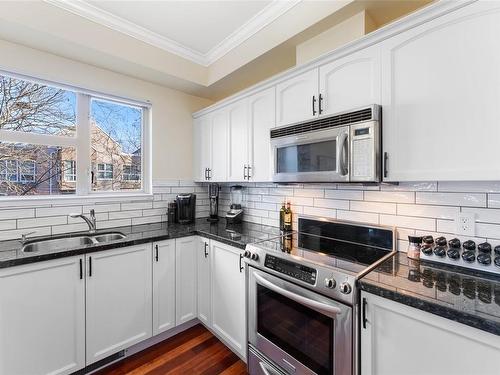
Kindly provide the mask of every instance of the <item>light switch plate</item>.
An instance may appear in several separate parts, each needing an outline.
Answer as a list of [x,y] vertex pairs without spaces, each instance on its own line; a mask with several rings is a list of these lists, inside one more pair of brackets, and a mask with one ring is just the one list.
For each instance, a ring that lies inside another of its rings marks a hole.
[[455,234],[459,235],[470,236],[475,236],[475,213],[465,213],[461,212],[463,213],[459,213],[455,220],[456,229],[455,230]]

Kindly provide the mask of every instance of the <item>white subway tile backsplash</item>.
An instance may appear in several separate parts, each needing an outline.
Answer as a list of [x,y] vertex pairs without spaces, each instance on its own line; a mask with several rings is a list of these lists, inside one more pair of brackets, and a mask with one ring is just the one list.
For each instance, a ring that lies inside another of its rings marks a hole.
[[363,191],[351,190],[325,190],[325,198],[339,199],[344,200],[363,200]]
[[477,208],[473,208],[463,207],[461,212],[467,213],[471,213],[475,214],[475,218],[476,222],[493,223],[500,224],[500,209],[491,209]]
[[16,220],[3,220],[5,221],[0,221],[0,231],[2,231],[16,229]]
[[83,211],[84,215],[89,213],[91,209],[94,209],[95,213],[106,212],[116,211],[120,211],[121,207],[120,203],[115,203],[111,204],[105,204],[87,205],[83,206]]
[[358,212],[351,211],[337,210],[337,219],[350,221],[362,223],[375,224],[379,224],[379,215],[374,213]]
[[313,204],[315,199],[314,198],[302,197],[287,197],[287,201],[296,206],[298,205],[303,206],[313,206]]
[[388,192],[384,191],[364,191],[364,200],[369,201],[385,202],[402,203],[415,203],[415,192],[408,192],[392,191]]
[[379,213],[396,214],[396,210],[397,204],[395,203],[370,202],[363,201],[350,201],[350,210],[355,211],[361,211]]
[[55,216],[51,217],[34,218],[26,219],[21,219],[17,220],[17,227],[18,229],[38,227],[58,225],[67,224],[68,220],[67,216]]
[[348,210],[349,208],[349,201],[344,200],[328,199],[316,199],[315,197],[314,202],[314,206],[317,207],[327,208],[338,209],[343,209]]
[[81,223],[76,224],[58,225],[52,226],[52,234],[56,235],[59,234],[74,232],[80,231],[84,231],[88,230],[88,225],[83,222]]
[[147,202],[142,202],[122,203],[121,206],[121,210],[127,210],[146,209],[153,208],[153,202],[151,201]]
[[429,218],[422,218],[406,216],[401,216],[381,214],[380,217],[380,225],[386,225],[407,228],[411,228],[423,230],[436,231],[436,220]]
[[15,239],[21,239],[22,234],[31,233],[29,237],[42,236],[51,235],[51,227],[38,227],[36,228],[31,228],[28,230],[24,229],[10,230],[0,230],[0,241]]
[[438,191],[443,192],[473,192],[496,193],[500,193],[500,181],[478,181],[474,182],[460,181],[448,181],[444,182],[438,182]]
[[493,208],[500,208],[500,194],[488,194],[488,207]]
[[74,214],[72,213],[81,214],[82,212],[82,206],[62,206],[60,207],[52,207],[48,208],[44,207],[40,208],[36,208],[36,217],[43,217],[52,216],[65,215]]
[[438,186],[438,182],[401,182],[398,184],[381,184],[381,190],[384,191],[437,191]]
[[452,220],[446,220],[438,219],[437,222],[437,226],[436,231],[442,233],[455,233],[456,231],[456,226],[454,221]]
[[158,216],[154,216],[138,217],[132,218],[132,225],[136,225],[152,223],[158,222],[162,221],[161,215],[156,215]]
[[132,219],[128,218],[129,219],[108,220],[110,221],[102,222],[98,222],[97,225],[97,229],[103,229],[117,227],[126,226],[130,226],[132,222]]
[[304,215],[316,216],[319,217],[332,218],[336,218],[336,211],[337,210],[328,208],[312,207],[304,207],[303,212]]
[[294,189],[293,193],[295,197],[305,197],[320,198],[324,196],[325,194],[325,190],[323,189]]
[[124,211],[110,212],[109,214],[109,218],[110,220],[121,219],[139,217],[143,216],[142,215],[142,210],[131,210],[129,211]]
[[31,208],[27,209],[12,209],[0,210],[0,220],[12,219],[29,218],[35,217],[35,209]]
[[421,192],[416,192],[416,203],[420,204],[443,205],[455,206],[476,207],[486,207],[486,194],[470,193],[443,193]]
[[490,239],[500,239],[500,225],[494,224],[480,223],[476,223],[476,236],[479,237],[484,237]]
[[427,205],[407,204],[397,204],[397,214],[400,215],[406,216],[427,217],[431,218],[452,219],[456,218],[460,211],[460,207],[440,206]]

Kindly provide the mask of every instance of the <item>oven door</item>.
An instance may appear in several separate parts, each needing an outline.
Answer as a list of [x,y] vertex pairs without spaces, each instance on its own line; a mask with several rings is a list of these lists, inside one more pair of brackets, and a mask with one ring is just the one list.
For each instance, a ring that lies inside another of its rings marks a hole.
[[292,283],[249,266],[248,289],[248,331],[249,343],[258,350],[266,357],[290,374],[299,374],[352,375],[352,308],[337,302]]
[[280,182],[349,182],[349,149],[349,126],[344,126],[308,133],[304,133],[271,139],[274,167],[273,174],[273,181]]

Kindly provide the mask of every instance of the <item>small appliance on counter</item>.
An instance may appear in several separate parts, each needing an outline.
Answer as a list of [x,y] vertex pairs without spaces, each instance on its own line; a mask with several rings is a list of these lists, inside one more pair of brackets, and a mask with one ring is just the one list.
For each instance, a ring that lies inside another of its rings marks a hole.
[[226,214],[226,218],[227,224],[238,224],[242,222],[243,216],[242,202],[243,194],[243,187],[239,185],[231,186],[230,191],[231,195],[231,199],[230,210]]
[[219,221],[218,214],[219,196],[220,188],[219,184],[215,183],[210,183],[208,187],[209,205],[209,217],[206,219],[210,222],[215,222]]
[[186,224],[193,223],[195,219],[196,195],[192,193],[188,193],[184,194],[178,194],[176,198],[177,212],[177,222],[181,224]]

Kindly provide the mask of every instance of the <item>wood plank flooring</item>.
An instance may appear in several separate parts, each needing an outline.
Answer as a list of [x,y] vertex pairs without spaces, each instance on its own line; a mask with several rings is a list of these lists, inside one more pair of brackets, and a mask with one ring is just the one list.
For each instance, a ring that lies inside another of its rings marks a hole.
[[153,375],[176,374],[193,374],[214,375],[218,374],[229,375],[240,375],[247,374],[246,364],[223,344],[204,327],[199,324],[175,336],[97,372],[95,375]]

